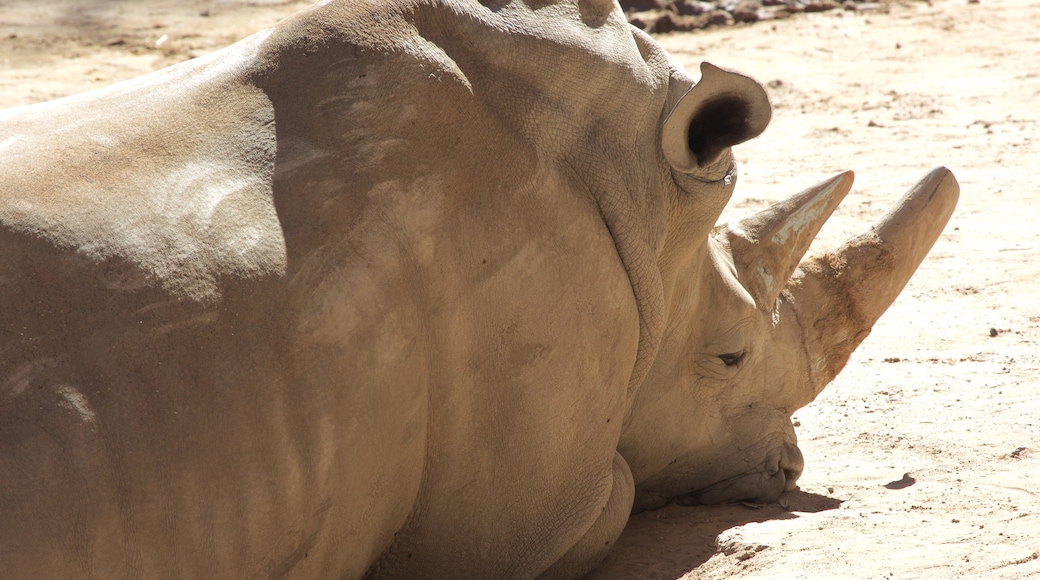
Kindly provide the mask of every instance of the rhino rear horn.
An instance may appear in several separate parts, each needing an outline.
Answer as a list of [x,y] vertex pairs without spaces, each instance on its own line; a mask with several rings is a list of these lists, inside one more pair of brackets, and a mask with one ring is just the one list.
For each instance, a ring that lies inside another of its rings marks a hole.
[[738,279],[763,311],[772,312],[777,298],[823,225],[850,190],[854,179],[853,172],[847,171],[804,191],[761,212],[720,229],[715,235],[723,235],[723,242],[729,245]]
[[771,108],[764,90],[757,82],[745,76],[723,70],[708,63],[701,63],[701,80],[680,99],[664,122],[661,138],[665,157],[673,168],[686,174],[711,165],[730,147],[756,137],[765,129],[771,119]]

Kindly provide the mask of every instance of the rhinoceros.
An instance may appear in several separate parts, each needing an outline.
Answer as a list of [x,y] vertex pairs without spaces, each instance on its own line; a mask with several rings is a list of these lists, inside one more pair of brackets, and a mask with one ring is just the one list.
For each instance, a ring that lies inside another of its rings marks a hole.
[[771,118],[767,95],[752,79],[704,63],[696,81],[609,1],[328,0],[225,49],[113,87],[0,113],[0,578],[577,578],[602,560],[633,512],[666,504],[774,500],[794,486],[803,466],[790,417],[832,380],[929,251],[953,211],[959,188],[948,169],[933,170],[874,227],[835,251],[801,261],[817,231],[851,187],[852,173],[842,173],[747,219],[715,226],[737,180],[731,147],[761,133]]

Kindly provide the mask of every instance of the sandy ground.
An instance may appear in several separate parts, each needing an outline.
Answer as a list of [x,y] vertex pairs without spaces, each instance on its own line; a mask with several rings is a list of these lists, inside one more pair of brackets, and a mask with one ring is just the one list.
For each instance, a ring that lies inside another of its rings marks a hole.
[[[634,517],[612,556],[592,578],[1040,578],[1040,295],[1034,283],[1040,267],[1040,77],[1040,0],[937,0],[856,13],[837,11],[705,32],[661,36],[660,41],[692,70],[702,59],[752,75],[767,85],[775,107],[773,123],[762,137],[737,149],[743,176],[726,218],[753,212],[846,168],[858,172],[858,184],[817,241],[824,248],[868,227],[893,200],[934,165],[947,165],[957,174],[963,189],[959,209],[928,259],[843,372],[818,400],[795,415],[807,467],[799,488],[777,504],[761,506],[672,507]],[[40,101],[118,81],[210,51],[272,23],[309,2],[269,0],[0,0],[0,108]]]

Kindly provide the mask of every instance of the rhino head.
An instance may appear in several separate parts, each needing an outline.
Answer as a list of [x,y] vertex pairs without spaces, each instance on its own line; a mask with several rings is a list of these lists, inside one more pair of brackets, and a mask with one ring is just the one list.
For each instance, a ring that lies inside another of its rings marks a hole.
[[[630,466],[636,486],[635,511],[657,508],[670,501],[686,504],[776,500],[782,492],[793,489],[804,465],[790,416],[812,401],[836,375],[913,274],[947,223],[960,193],[952,172],[940,167],[921,180],[873,227],[835,250],[801,260],[818,231],[852,187],[853,174],[847,171],[745,219],[711,228],[692,244],[682,243],[707,222],[717,220],[736,183],[729,146],[759,134],[771,116],[763,88],[745,77],[702,64],[702,79],[676,106],[662,128],[663,149],[680,186],[693,175],[695,212],[686,211],[687,219],[672,219],[659,259],[665,311],[659,348],[629,408],[618,449]],[[706,181],[723,186],[704,195]],[[673,208],[673,216],[685,213]]]

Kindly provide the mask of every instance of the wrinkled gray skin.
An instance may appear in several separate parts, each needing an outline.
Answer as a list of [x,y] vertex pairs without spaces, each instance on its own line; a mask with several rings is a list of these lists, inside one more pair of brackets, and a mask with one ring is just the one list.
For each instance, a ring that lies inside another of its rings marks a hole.
[[761,133],[769,119],[768,103],[756,82],[705,64],[698,84],[608,2],[332,1],[212,55],[102,90],[0,114],[0,578],[482,578],[579,577],[603,558],[633,510],[688,502],[771,501],[793,485],[803,466],[789,417],[828,384],[904,284],[944,226],[958,195],[947,170],[933,172],[879,224],[835,253],[798,263],[819,227],[852,184],[848,173],[742,222],[712,229],[736,182],[730,146]]

